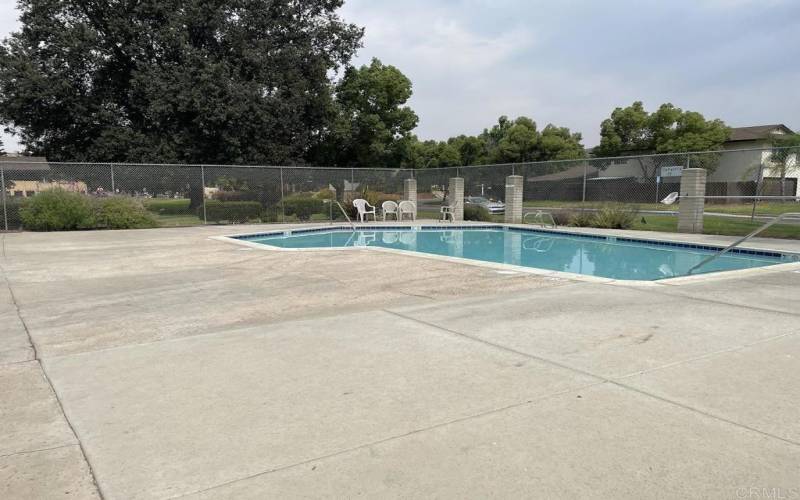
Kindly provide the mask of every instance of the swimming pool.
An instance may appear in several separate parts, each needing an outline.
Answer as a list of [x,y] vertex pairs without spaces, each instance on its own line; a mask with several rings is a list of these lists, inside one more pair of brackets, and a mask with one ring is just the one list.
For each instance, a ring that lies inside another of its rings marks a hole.
[[[640,239],[501,226],[432,226],[410,227],[375,226],[359,228],[355,231],[349,228],[319,228],[239,236],[233,237],[240,240],[286,249],[313,249],[359,247],[376,247],[525,267],[623,280],[656,280],[686,276],[690,269],[721,248],[711,246],[662,241],[652,241]],[[796,256],[767,251],[736,249],[691,273],[697,274],[759,267],[795,261]]]

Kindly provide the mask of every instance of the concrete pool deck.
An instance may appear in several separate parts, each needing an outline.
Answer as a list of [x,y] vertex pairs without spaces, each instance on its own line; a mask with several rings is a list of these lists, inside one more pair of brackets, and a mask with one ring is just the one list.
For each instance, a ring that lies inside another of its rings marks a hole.
[[[0,264],[5,282],[0,290],[0,498],[188,498],[429,497],[762,498],[769,493],[800,499],[800,274],[793,267],[648,287],[591,283],[389,253],[365,251],[268,252],[234,245],[211,237],[286,228],[266,225],[93,232],[3,234]],[[734,238],[634,233],[638,236],[721,244]],[[757,239],[747,246],[799,252],[800,242]]]

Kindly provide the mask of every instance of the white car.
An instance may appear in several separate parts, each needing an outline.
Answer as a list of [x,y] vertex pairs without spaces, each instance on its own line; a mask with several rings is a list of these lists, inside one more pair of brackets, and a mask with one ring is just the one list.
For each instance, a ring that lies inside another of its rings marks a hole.
[[492,201],[484,197],[476,196],[472,196],[468,197],[465,197],[465,205],[476,205],[481,206],[488,210],[492,214],[503,214],[505,211],[505,203],[498,201]]

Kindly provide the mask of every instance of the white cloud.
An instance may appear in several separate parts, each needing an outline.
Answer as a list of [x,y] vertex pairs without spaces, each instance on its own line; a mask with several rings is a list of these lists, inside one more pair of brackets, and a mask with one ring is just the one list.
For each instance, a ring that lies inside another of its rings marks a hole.
[[[0,38],[4,38],[17,29],[18,25],[18,13],[16,10],[16,0],[0,0]],[[17,152],[19,148],[17,141],[11,134],[0,133],[4,146],[4,150],[8,153],[13,152]]]
[[800,49],[793,40],[800,23],[799,4],[787,1],[725,0],[686,0],[669,2],[624,0],[555,2],[512,0],[442,0],[389,3],[360,0],[348,0],[343,11],[344,19],[366,27],[365,45],[355,62],[364,63],[374,56],[401,69],[415,84],[411,105],[420,116],[419,137],[441,139],[461,133],[476,133],[495,122],[499,114],[532,116],[542,127],[549,121],[582,132],[587,146],[599,142],[599,124],[615,108],[641,99],[651,109],[666,101],[738,125],[780,122],[800,129],[800,97],[793,90],[798,74],[788,62],[800,60]]

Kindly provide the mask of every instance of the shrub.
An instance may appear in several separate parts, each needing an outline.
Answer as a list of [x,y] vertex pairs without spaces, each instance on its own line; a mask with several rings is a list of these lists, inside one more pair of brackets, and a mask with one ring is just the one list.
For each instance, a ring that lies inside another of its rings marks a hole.
[[36,231],[51,231],[83,229],[93,227],[93,213],[90,199],[84,195],[67,191],[62,189],[52,189],[40,193],[31,198],[25,200],[20,210],[20,215],[24,228]]
[[321,213],[325,213],[325,204],[323,200],[318,198],[304,194],[298,194],[283,198],[283,204],[284,210],[286,215],[295,215],[301,221],[306,221],[310,219],[313,214]]
[[216,200],[224,202],[239,201],[258,201],[258,192],[242,190],[236,191],[218,191],[214,193],[213,198]]
[[476,221],[489,222],[493,220],[491,214],[485,207],[477,205],[465,205],[463,214],[464,216],[464,220],[472,221]]
[[569,225],[570,221],[575,214],[571,212],[567,211],[560,210],[556,211],[550,212],[553,217],[554,222],[559,226],[565,226]]
[[592,227],[594,223],[594,213],[585,211],[580,211],[570,214],[568,221],[568,225],[575,227]]
[[371,205],[378,207],[385,201],[392,201],[399,202],[401,198],[400,194],[386,193],[379,191],[367,190],[363,190],[360,197],[366,200]]
[[148,211],[162,215],[185,215],[191,213],[189,199],[148,199],[144,202],[144,206]]
[[95,205],[94,227],[100,227],[110,229],[128,229],[149,228],[156,227],[157,223],[154,217],[146,210],[141,202],[132,198],[120,196],[97,199]]
[[610,205],[602,207],[595,215],[593,222],[593,227],[615,229],[627,229],[633,226],[635,220],[637,215],[637,208],[626,206]]
[[[259,219],[261,214],[262,208],[259,202],[251,201],[229,201],[207,200],[205,204],[205,214],[208,221],[218,222],[222,221],[235,222],[246,222],[252,219]],[[202,220],[203,216],[203,206],[198,207],[198,215]]]
[[[20,210],[24,199],[19,197],[6,197],[6,221],[7,219],[9,229],[20,229],[22,224]],[[4,224],[4,220],[0,219],[0,224]]]
[[279,206],[274,206],[263,209],[260,216],[262,222],[277,222],[281,220],[282,213]]
[[335,199],[335,192],[328,188],[322,188],[313,195],[315,198],[322,199]]

